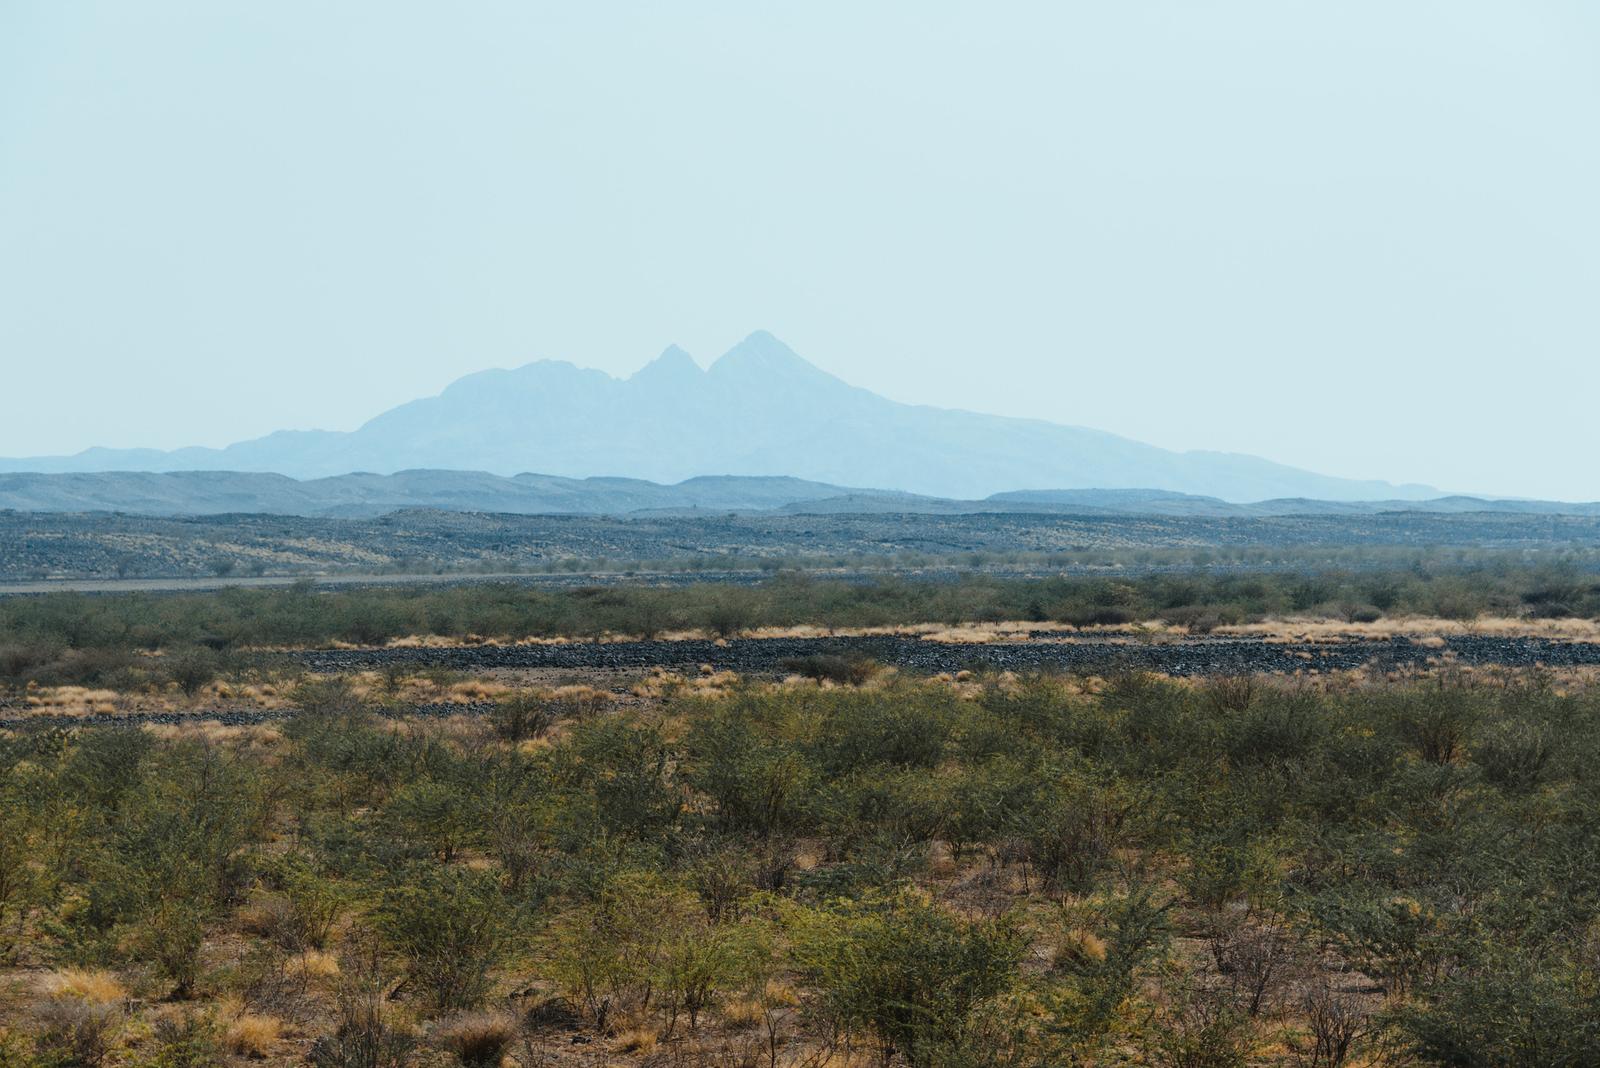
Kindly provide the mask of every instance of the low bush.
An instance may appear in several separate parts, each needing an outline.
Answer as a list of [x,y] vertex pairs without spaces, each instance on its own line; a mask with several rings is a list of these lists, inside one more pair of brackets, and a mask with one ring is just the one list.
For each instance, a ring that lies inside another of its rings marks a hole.
[[823,909],[791,911],[787,919],[799,971],[820,993],[812,1010],[832,1028],[864,1028],[881,1043],[885,1064],[895,1053],[918,1068],[935,1064],[940,1051],[960,1045],[979,1013],[1015,985],[1024,944],[1016,927],[1006,920],[962,920],[915,892],[903,892]]
[[497,882],[490,874],[425,862],[395,874],[394,881],[384,889],[378,913],[379,926],[385,940],[404,959],[409,979],[426,1004],[436,1012],[477,1008],[488,991],[491,971],[504,951],[508,932],[506,910]]
[[107,1061],[112,1052],[124,1022],[124,1015],[121,1006],[67,997],[52,999],[40,1010],[36,1044],[46,1063],[69,1068],[98,1068]]
[[820,681],[829,681],[844,685],[861,685],[878,672],[879,666],[869,658],[824,654],[813,654],[807,656],[783,659],[780,665],[787,672]]

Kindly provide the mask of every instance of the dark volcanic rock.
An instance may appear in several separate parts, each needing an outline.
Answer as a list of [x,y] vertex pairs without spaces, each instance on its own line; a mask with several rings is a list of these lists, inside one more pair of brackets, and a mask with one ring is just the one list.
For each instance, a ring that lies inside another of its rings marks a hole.
[[816,655],[864,657],[914,673],[952,672],[967,669],[1096,673],[1127,670],[1153,671],[1176,676],[1352,670],[1372,664],[1382,667],[1424,666],[1438,661],[1445,651],[1461,664],[1565,667],[1600,664],[1600,644],[1533,638],[1460,637],[1448,640],[1443,650],[1404,639],[1285,644],[1250,638],[1199,638],[1167,643],[1097,640],[956,644],[896,636],[862,637],[737,639],[722,643],[705,640],[686,641],[575,642],[566,644],[310,651],[291,655],[308,669],[327,672],[365,670],[394,664],[439,665],[461,670],[512,668],[644,670],[652,667],[693,668],[701,664],[749,675],[779,675],[785,660]]

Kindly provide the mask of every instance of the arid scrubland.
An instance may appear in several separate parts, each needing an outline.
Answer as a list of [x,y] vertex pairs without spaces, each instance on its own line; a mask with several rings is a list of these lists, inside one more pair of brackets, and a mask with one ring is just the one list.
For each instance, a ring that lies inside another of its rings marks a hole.
[[[209,595],[17,598],[0,602],[0,664],[9,729],[0,730],[0,1064],[8,1068],[173,1068],[247,1062],[341,1068],[466,1065],[957,1066],[1582,1065],[1600,1062],[1600,902],[1592,876],[1600,857],[1600,693],[1589,669],[1456,664],[1447,643],[1524,636],[1588,647],[1600,590],[1579,571],[1505,566],[1497,569],[868,585],[785,578],[760,587],[228,591]],[[456,652],[563,649],[644,629],[698,649],[803,645],[807,634],[890,632],[947,660],[1007,643],[1192,647],[1209,664],[1230,641],[1275,650],[1287,673],[1017,672],[974,665],[936,674],[820,650],[747,677],[714,665],[555,670],[473,666]],[[1395,638],[1427,655],[1408,666],[1313,671],[1312,653]]]
[[438,683],[420,678],[306,678],[289,696],[299,715],[273,726],[17,730],[0,736],[0,1045],[8,1065],[197,1065],[250,1060],[341,1067],[414,1064],[913,1065],[1588,1064],[1600,1055],[1592,1030],[1600,939],[1592,872],[1600,847],[1593,768],[1600,748],[1600,692],[1530,672],[1406,682],[982,676],[919,680],[866,665],[849,675],[804,663],[781,683],[653,673],[618,695],[474,684],[490,715],[423,720],[374,712]]
[[246,514],[159,517],[108,512],[56,513],[0,510],[0,583],[55,580],[255,579],[260,577],[523,573],[555,582],[594,576],[739,574],[757,578],[772,571],[861,572],[982,567],[1044,573],[1066,569],[1408,567],[1456,564],[1508,553],[1593,563],[1600,548],[1600,516],[1565,515],[1383,513],[1370,515],[1295,515],[1240,517],[994,513],[974,515],[707,513],[657,516],[505,515],[414,510],[374,518],[348,519]]
[[1199,634],[1323,627],[1368,628],[1370,633],[1416,633],[1416,620],[1448,620],[1454,633],[1518,630],[1583,637],[1600,613],[1600,582],[1590,570],[1560,559],[1530,563],[1520,555],[1478,554],[1459,559],[1449,554],[1398,565],[1282,571],[1196,571],[1006,579],[972,574],[954,581],[842,581],[798,573],[777,574],[757,584],[598,585],[551,591],[507,583],[441,588],[404,587],[322,590],[309,582],[278,589],[229,589],[206,593],[19,596],[0,598],[0,683],[134,689],[154,684],[193,693],[256,649],[339,645],[660,637],[693,634],[719,638],[800,630],[818,634],[943,630],[959,642],[1008,622],[1067,632],[1120,627]]

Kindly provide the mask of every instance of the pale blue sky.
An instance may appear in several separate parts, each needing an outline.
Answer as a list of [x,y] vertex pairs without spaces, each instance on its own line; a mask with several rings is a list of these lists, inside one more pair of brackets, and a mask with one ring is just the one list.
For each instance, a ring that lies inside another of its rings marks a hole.
[[893,398],[1090,425],[1170,447],[1242,450],[1326,472],[1510,494],[1600,499],[1600,136],[1600,6],[1586,0],[931,3],[475,3],[0,0],[0,456],[74,451],[88,445],[217,445],[282,427],[344,428],[473,370],[555,356],[625,375],[675,341],[706,363],[753,328],[769,328],[818,365]]

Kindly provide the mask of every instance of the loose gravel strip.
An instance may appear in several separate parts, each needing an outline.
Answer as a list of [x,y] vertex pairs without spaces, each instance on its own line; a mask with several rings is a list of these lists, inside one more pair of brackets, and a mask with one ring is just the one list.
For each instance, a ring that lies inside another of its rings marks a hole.
[[1176,676],[1354,670],[1371,664],[1382,668],[1430,665],[1447,653],[1457,662],[1469,665],[1574,667],[1600,665],[1600,644],[1529,637],[1455,637],[1438,646],[1404,638],[1308,643],[1278,643],[1255,638],[1195,638],[1163,643],[1097,640],[1058,641],[1056,634],[1040,633],[1037,641],[970,644],[947,643],[902,636],[738,639],[720,643],[708,640],[595,642],[538,645],[322,650],[286,654],[308,669],[320,672],[344,672],[396,666],[441,666],[464,671],[496,669],[594,669],[627,670],[696,668],[700,665],[755,676],[782,673],[785,660],[817,655],[864,657],[911,672],[930,674],[976,668],[1025,672],[1043,670],[1100,673],[1119,670],[1153,671]]

